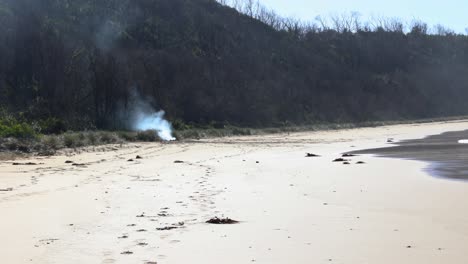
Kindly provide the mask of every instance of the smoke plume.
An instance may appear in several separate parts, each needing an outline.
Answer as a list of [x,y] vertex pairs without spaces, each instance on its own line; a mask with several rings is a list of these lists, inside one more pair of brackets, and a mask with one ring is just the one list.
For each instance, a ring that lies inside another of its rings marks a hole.
[[135,113],[135,117],[133,121],[133,129],[137,131],[156,130],[159,138],[165,141],[171,141],[176,140],[172,134],[172,127],[169,121],[164,119],[165,112],[163,110],[151,113],[146,113],[143,111],[138,111]]
[[157,135],[161,140],[168,141],[173,141],[177,139],[173,135],[172,127],[171,123],[164,118],[165,112],[162,110],[157,110],[147,101],[143,99],[136,93],[131,96],[131,98],[129,106],[126,111],[126,115],[127,125],[131,130],[138,131],[143,131],[152,130],[156,131]]

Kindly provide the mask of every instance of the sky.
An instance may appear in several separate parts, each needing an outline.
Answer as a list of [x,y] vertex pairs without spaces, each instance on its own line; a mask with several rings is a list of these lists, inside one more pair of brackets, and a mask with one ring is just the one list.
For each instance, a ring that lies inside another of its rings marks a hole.
[[363,18],[374,16],[397,17],[407,21],[411,21],[417,19],[424,21],[430,25],[441,24],[450,28],[459,33],[466,33],[465,29],[468,28],[468,0],[392,0],[388,1],[364,0],[260,0],[260,2],[284,16],[290,16],[310,21],[319,15],[339,14],[356,11],[360,13]]

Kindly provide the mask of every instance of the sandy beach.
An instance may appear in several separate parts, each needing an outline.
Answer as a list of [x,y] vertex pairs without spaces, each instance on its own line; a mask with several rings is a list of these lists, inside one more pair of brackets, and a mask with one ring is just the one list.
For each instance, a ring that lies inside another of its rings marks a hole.
[[[389,146],[388,139],[400,140],[424,138],[429,135],[468,129],[468,121],[392,126],[346,130],[210,139],[190,142],[134,144],[89,148],[79,151],[65,151],[57,156],[0,162],[0,263],[12,264],[21,263],[138,263],[157,264],[282,263],[389,263],[427,264],[436,263],[468,263],[468,182],[431,176],[424,169],[430,166],[428,162],[362,155],[350,158],[349,165],[332,161],[345,152]],[[212,225],[204,222],[216,216],[232,218],[240,223],[231,225]],[[305,153],[315,153],[321,157],[305,157]]]

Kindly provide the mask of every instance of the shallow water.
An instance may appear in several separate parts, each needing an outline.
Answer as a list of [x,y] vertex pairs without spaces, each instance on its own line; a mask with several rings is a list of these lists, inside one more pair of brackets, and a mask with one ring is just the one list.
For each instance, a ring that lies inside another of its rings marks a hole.
[[374,154],[378,156],[396,158],[402,158],[406,159],[426,161],[431,163],[427,170],[431,174],[435,176],[445,177],[455,179],[468,179],[468,139],[468,130],[463,131],[449,132],[438,135],[435,135],[422,139],[402,141],[397,143],[390,147],[365,150],[354,152],[358,154]]

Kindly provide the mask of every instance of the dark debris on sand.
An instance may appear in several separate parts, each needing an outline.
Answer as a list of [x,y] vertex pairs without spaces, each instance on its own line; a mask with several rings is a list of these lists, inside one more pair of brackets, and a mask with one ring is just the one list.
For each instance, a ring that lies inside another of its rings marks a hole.
[[177,161],[173,161],[175,162],[173,163],[180,164],[185,162],[180,160],[175,160]]
[[319,157],[321,156],[316,154],[310,153],[306,153],[306,157]]
[[167,227],[156,228],[156,230],[161,231],[167,231],[179,228],[180,227],[174,226],[165,226]]
[[346,153],[341,156],[343,157],[356,157],[357,155]]
[[131,251],[125,251],[120,254],[124,255],[131,255],[134,253]]
[[15,166],[26,165],[30,166],[37,165],[39,164],[31,162],[24,163],[20,163],[16,162],[12,164]]
[[348,162],[349,160],[341,158],[336,158],[338,159],[333,160],[333,162]]
[[13,191],[13,188],[8,188],[4,189],[0,189],[0,192],[9,192]]
[[137,154],[136,159],[143,159],[142,156],[138,155]]
[[229,218],[221,218],[215,217],[207,221],[206,222],[206,223],[213,224],[235,224],[239,223],[239,221],[233,220]]

